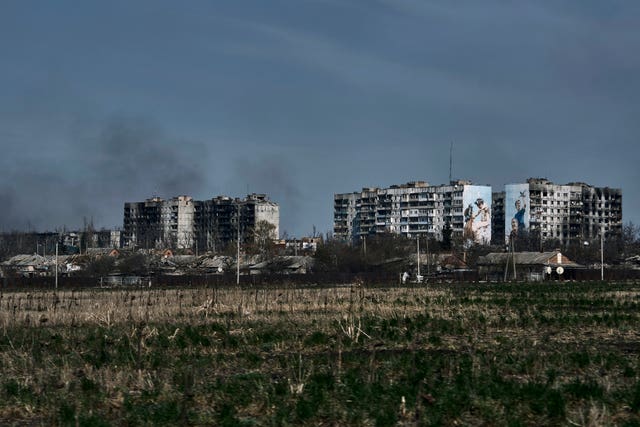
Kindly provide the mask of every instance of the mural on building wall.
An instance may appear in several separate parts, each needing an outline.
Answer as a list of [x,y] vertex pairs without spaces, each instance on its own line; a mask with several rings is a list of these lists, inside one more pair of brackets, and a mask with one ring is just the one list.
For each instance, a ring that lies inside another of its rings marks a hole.
[[510,236],[518,236],[525,232],[529,229],[530,221],[530,213],[529,184],[509,184],[505,186],[505,236],[508,243]]
[[463,210],[464,220],[463,237],[466,243],[471,243],[488,244],[491,239],[491,187],[485,186],[465,186],[463,196]]

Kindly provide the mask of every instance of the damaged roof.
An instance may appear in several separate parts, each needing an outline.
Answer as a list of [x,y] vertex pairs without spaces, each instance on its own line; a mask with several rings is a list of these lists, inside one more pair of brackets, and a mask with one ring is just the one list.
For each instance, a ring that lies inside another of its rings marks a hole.
[[273,259],[255,264],[250,267],[252,269],[259,270],[264,269],[275,266],[279,268],[284,268],[293,270],[297,270],[303,268],[307,268],[313,265],[314,261],[313,257],[305,256],[279,256]]
[[570,260],[558,251],[554,251],[552,252],[516,252],[512,254],[510,253],[490,253],[479,258],[477,262],[478,265],[504,265],[508,260],[515,259],[515,263],[521,265],[526,265],[565,266],[579,267],[580,265]]

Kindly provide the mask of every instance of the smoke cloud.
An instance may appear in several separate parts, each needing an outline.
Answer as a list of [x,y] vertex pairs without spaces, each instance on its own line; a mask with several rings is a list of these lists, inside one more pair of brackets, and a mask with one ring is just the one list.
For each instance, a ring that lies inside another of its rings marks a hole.
[[200,188],[204,183],[203,162],[206,149],[204,145],[169,137],[157,126],[147,121],[124,118],[117,118],[109,121],[100,134],[97,154],[95,158],[97,169],[102,177],[99,181],[103,193],[119,197],[135,197],[143,193],[155,193],[162,196],[169,197],[181,194],[188,194]]
[[158,125],[148,120],[126,117],[114,117],[103,122],[93,129],[82,129],[81,136],[67,135],[67,153],[64,161],[50,161],[47,153],[17,154],[14,149],[1,163],[5,179],[0,187],[0,202],[4,208],[0,210],[0,229],[4,231],[15,230],[53,230],[63,227],[72,228],[80,226],[86,221],[93,221],[96,226],[120,226],[122,222],[122,208],[125,201],[141,200],[152,196],[171,197],[181,194],[190,194],[202,188],[204,181],[204,160],[206,156],[206,147],[195,142],[180,140],[169,135]]

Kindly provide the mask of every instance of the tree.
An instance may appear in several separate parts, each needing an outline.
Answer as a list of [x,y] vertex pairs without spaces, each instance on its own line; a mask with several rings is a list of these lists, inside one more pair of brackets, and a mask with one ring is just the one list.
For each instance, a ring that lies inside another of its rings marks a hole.
[[122,274],[143,275],[147,274],[148,270],[148,266],[147,257],[140,253],[136,253],[125,258],[121,260],[118,264],[119,269]]
[[256,223],[253,232],[253,240],[259,254],[265,259],[267,259],[271,257],[273,253],[274,245],[275,234],[276,226],[268,221],[261,220]]
[[95,259],[88,264],[85,270],[88,275],[93,276],[105,276],[112,272],[114,268],[115,262],[115,258],[108,256],[103,256]]
[[14,231],[9,233],[3,233],[0,237],[0,260],[8,259],[12,256],[19,254],[32,253],[36,252],[38,242],[36,233],[29,233],[17,231]]
[[[524,229],[520,229],[513,237],[513,241],[514,245],[516,251],[525,252],[533,252],[540,251],[541,247],[541,240],[539,232],[532,232],[528,230]],[[554,247],[559,247],[556,243],[552,243]]]
[[337,239],[327,239],[317,249],[315,254],[316,264],[317,271],[332,272],[361,272],[364,268],[364,262],[361,250]]
[[636,225],[629,221],[627,224],[623,226],[621,235],[620,236],[622,253],[625,258],[635,255],[640,254],[640,226]]
[[405,258],[410,254],[414,253],[415,245],[412,240],[408,239],[404,236],[393,233],[380,233],[367,237],[366,246],[367,244],[366,257],[365,262],[369,264],[380,265],[389,260],[396,258]]

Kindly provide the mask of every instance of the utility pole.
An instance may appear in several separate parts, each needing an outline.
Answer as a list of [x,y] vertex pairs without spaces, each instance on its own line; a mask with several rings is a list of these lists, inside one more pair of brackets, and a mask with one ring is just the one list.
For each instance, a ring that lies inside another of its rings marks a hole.
[[417,233],[417,276],[416,280],[419,284],[420,282],[420,257],[420,247],[419,243],[420,239],[420,235],[421,234]]
[[512,238],[512,237],[510,234],[509,241],[507,248],[507,258],[505,268],[503,281],[506,282],[508,275],[509,264],[511,252]]
[[514,247],[514,236],[511,234],[509,238],[509,243],[508,247],[507,258],[504,275],[504,281],[506,282],[508,275],[509,265],[510,261],[512,262],[513,272],[513,277],[515,281],[517,279],[516,268],[515,254]]
[[512,258],[514,277],[514,281],[517,280],[516,266],[515,253],[515,249],[512,245]]
[[55,288],[57,291],[58,287],[58,242],[56,242],[56,247],[55,266]]
[[238,286],[240,282],[240,205],[238,202],[237,209],[237,280],[236,282]]
[[430,264],[431,262],[429,250],[429,235],[427,232],[426,237],[426,244],[427,262],[427,277],[429,277],[430,273]]
[[367,253],[366,240],[366,235],[363,235],[363,256],[366,262]]
[[603,254],[604,246],[604,226],[601,227],[600,239],[601,243],[600,247],[601,257],[601,281],[604,281],[604,258]]

